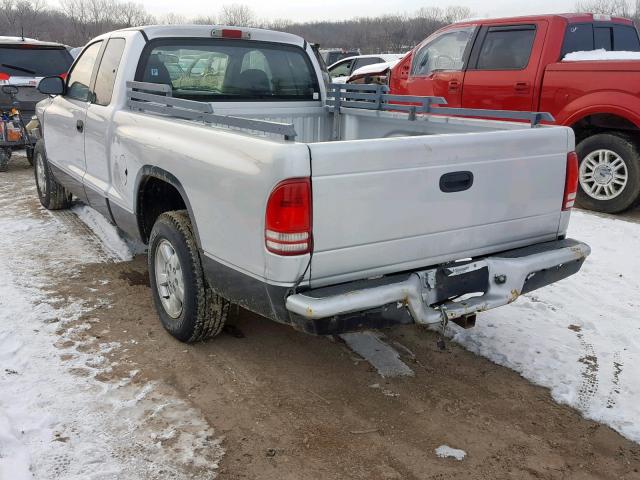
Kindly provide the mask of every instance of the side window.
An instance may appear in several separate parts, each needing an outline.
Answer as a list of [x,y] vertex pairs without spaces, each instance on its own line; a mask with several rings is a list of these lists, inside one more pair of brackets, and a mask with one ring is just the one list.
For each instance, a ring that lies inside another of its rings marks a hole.
[[609,27],[595,27],[594,30],[594,49],[604,49],[608,51],[612,51],[612,29]]
[[517,70],[524,69],[528,64],[534,42],[536,31],[534,26],[525,25],[516,27],[494,27],[489,29],[484,40],[478,59],[477,69],[482,70]]
[[94,103],[105,106],[111,102],[115,80],[118,69],[125,45],[125,40],[118,38],[110,39],[106,47],[99,67],[94,90]]
[[79,100],[87,102],[89,100],[91,76],[96,62],[99,51],[102,45],[102,40],[93,44],[86,49],[78,59],[68,77],[68,84],[67,96]]
[[356,60],[354,68],[354,71],[360,68],[365,66],[370,65],[381,63],[383,63],[382,59],[378,57],[368,57],[364,58],[361,58]]
[[329,70],[330,77],[337,77],[348,76],[350,73],[353,60],[349,60],[340,63]]
[[590,51],[594,49],[593,27],[592,24],[568,24],[565,33],[562,51],[562,57],[572,52],[585,51]]
[[614,50],[619,51],[640,51],[640,42],[637,31],[634,26],[614,25],[613,30],[614,46]]
[[464,57],[475,27],[467,28],[446,32],[431,40],[419,49],[414,56],[412,67],[412,75],[419,76],[426,76],[438,70],[455,71],[461,71],[464,65]]

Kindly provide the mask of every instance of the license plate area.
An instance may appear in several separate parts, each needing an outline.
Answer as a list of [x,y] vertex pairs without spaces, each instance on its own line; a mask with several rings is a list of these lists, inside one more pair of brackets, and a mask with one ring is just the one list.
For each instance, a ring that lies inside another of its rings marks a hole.
[[443,264],[435,269],[435,274],[427,275],[426,287],[430,290],[429,301],[433,303],[439,303],[454,299],[461,296],[474,293],[486,293],[489,286],[489,271],[488,267],[485,263],[476,261]]

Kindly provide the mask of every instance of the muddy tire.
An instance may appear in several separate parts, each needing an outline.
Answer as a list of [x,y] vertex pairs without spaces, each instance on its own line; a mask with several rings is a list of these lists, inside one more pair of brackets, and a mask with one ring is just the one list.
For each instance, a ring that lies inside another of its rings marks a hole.
[[205,340],[218,335],[222,330],[229,314],[231,303],[214,292],[208,284],[205,278],[198,249],[190,220],[186,211],[174,211],[161,214],[154,225],[150,236],[148,254],[148,263],[152,293],[155,306],[163,326],[173,336],[180,341],[190,343]]
[[59,210],[68,208],[71,204],[72,196],[55,178],[48,163],[43,141],[41,140],[37,142],[34,151],[34,173],[38,195],[42,206],[49,210]]
[[0,149],[0,172],[5,172],[8,170],[8,166],[11,156],[11,150],[7,149]]
[[623,133],[616,132],[593,135],[587,138],[578,144],[576,151],[580,160],[579,179],[579,188],[577,198],[577,205],[582,208],[607,213],[619,213],[635,205],[640,199],[640,153],[637,145],[633,138]]

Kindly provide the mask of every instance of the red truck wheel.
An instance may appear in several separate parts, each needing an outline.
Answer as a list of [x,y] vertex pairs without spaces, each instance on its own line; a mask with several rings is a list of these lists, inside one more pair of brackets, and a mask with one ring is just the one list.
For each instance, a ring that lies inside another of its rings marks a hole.
[[576,150],[580,160],[579,178],[580,188],[577,197],[578,206],[587,209],[607,213],[619,213],[633,206],[640,198],[640,155],[637,147],[632,138],[622,133],[615,132],[598,134],[587,138],[578,144]]

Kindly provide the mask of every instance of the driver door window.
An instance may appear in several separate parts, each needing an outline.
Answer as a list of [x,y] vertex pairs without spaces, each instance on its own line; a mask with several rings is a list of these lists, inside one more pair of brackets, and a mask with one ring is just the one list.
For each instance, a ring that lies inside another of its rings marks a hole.
[[90,97],[90,86],[92,75],[100,49],[102,45],[102,40],[89,46],[78,59],[68,77],[67,97],[86,102],[88,102]]
[[449,31],[442,34],[420,48],[414,57],[412,68],[412,76],[427,76],[437,71],[459,71],[463,70],[465,53],[474,32],[474,27],[470,27],[453,31]]

